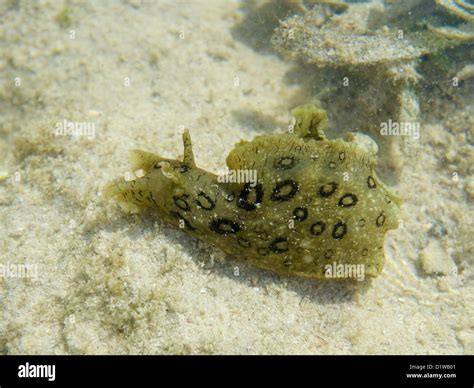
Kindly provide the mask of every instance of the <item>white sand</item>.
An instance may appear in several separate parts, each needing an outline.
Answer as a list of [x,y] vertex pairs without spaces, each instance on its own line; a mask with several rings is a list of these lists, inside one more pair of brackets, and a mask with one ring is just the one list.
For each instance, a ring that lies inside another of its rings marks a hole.
[[[381,165],[381,170],[395,167],[400,178],[392,189],[404,198],[403,227],[390,233],[385,244],[387,264],[382,276],[364,284],[336,284],[284,278],[244,265],[148,215],[126,216],[115,203],[102,200],[99,189],[109,180],[127,171],[129,148],[147,149],[171,158],[182,156],[180,126],[190,127],[198,166],[213,171],[223,168],[227,154],[239,139],[284,129],[290,119],[289,110],[309,96],[299,94],[299,86],[285,83],[285,75],[295,66],[267,53],[259,52],[231,34],[231,29],[246,17],[238,1],[100,1],[85,5],[70,1],[72,26],[62,28],[55,19],[63,7],[58,1],[20,2],[9,0],[0,6],[0,87],[0,264],[12,269],[28,263],[32,277],[20,278],[8,276],[0,280],[0,354],[210,354],[266,354],[270,353],[353,354],[474,354],[474,301],[472,179],[473,151],[467,140],[473,136],[472,112],[455,111],[451,119],[425,125],[417,154],[410,157],[403,153],[400,139],[392,139],[402,158]],[[55,124],[64,120],[94,123],[96,137],[55,135]],[[436,241],[436,262],[430,263],[431,244]],[[442,268],[441,272],[424,273],[423,268]],[[446,263],[451,263],[452,271],[446,271]]]

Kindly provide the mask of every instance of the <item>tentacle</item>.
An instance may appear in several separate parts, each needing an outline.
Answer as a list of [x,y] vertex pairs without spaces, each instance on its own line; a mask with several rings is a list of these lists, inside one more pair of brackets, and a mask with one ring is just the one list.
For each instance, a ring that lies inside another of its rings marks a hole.
[[317,140],[322,140],[326,139],[324,132],[328,120],[326,112],[312,104],[306,104],[297,107],[291,111],[294,116],[296,121],[295,124],[295,133],[302,137],[311,137]]
[[182,136],[183,141],[184,149],[183,163],[189,165],[190,167],[194,167],[195,166],[195,162],[192,147],[192,143],[189,131],[188,129],[185,129]]

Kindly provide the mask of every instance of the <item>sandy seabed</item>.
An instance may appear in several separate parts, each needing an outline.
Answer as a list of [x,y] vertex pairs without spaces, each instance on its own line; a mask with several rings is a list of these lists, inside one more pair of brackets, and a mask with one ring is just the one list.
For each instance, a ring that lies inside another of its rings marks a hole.
[[[244,264],[160,221],[148,213],[126,216],[115,203],[101,198],[102,185],[129,170],[128,149],[146,149],[171,158],[182,157],[181,128],[191,128],[197,165],[214,173],[224,167],[225,157],[239,139],[252,139],[255,135],[284,130],[290,121],[290,109],[312,97],[288,76],[295,67],[268,51],[254,49],[236,26],[246,21],[245,4],[237,1],[126,1],[68,2],[67,11],[61,1],[24,2],[11,0],[0,3],[0,189],[0,262],[3,271],[0,280],[0,354],[474,354],[474,281],[472,232],[474,185],[472,174],[473,105],[437,104],[447,113],[436,120],[425,118],[416,154],[406,155],[400,145],[400,160],[381,159],[380,174],[397,169],[390,187],[404,199],[401,227],[386,236],[386,266],[381,276],[365,283],[325,283],[277,276]],[[358,112],[342,112],[338,122],[347,121]]]

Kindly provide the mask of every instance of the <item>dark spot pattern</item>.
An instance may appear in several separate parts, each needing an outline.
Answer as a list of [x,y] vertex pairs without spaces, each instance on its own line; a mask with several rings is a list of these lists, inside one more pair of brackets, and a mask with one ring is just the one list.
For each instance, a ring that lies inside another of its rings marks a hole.
[[345,193],[340,199],[338,205],[341,207],[349,207],[354,206],[357,204],[358,200],[357,196],[353,194],[349,193]]
[[189,171],[192,168],[189,165],[185,164],[181,164],[179,168],[180,173],[184,173],[183,174]]
[[362,251],[362,256],[367,256],[368,252],[368,249],[367,248],[363,248]]
[[367,180],[367,184],[370,189],[372,189],[376,188],[376,183],[373,177],[372,176],[368,176]]
[[[263,196],[263,188],[262,184],[258,184],[254,187],[251,186],[251,183],[246,183],[243,190],[240,192],[237,203],[238,207],[248,211],[252,211],[257,209],[262,202]],[[250,202],[247,197],[255,190],[255,198],[254,202]]]
[[295,181],[290,179],[283,181],[277,183],[273,190],[270,198],[272,201],[276,201],[280,202],[287,201],[291,199],[295,196],[299,189],[299,184]]
[[270,250],[275,253],[280,254],[278,253],[283,253],[288,251],[288,243],[287,238],[281,237],[279,237],[272,241],[269,247]]
[[153,167],[155,169],[161,169],[162,167],[161,162],[157,162]]
[[310,233],[315,236],[317,236],[321,235],[324,231],[326,227],[325,223],[321,221],[318,221],[312,225],[310,229]]
[[347,232],[347,225],[343,222],[339,222],[335,224],[332,233],[332,237],[337,240],[338,240],[342,239]]
[[293,218],[298,221],[303,221],[307,219],[308,215],[308,210],[304,207],[298,207],[293,210]]
[[236,222],[231,220],[225,219],[218,219],[216,220],[212,220],[209,225],[211,230],[215,232],[216,233],[226,236],[230,234],[234,234],[239,232],[241,228],[239,224]]
[[330,182],[320,187],[320,189],[318,193],[320,197],[324,197],[322,198],[328,197],[334,194],[336,191],[338,187],[338,184],[334,182]]
[[376,221],[376,226],[378,227],[382,227],[384,225],[386,218],[385,214],[382,211],[377,218]]
[[262,256],[266,256],[268,255],[270,251],[269,248],[265,247],[260,247],[257,249],[257,253]]
[[343,151],[342,150],[339,154],[339,159],[340,161],[344,161],[346,156],[345,157],[345,152]]
[[182,210],[186,212],[190,210],[192,210],[191,209],[187,201],[188,195],[185,194],[181,196],[173,196],[173,200],[176,206]]
[[384,201],[388,204],[390,204],[392,202],[389,196],[387,195],[384,196]]
[[292,168],[296,165],[296,161],[294,157],[286,156],[284,157],[276,158],[273,163],[273,167],[278,170],[287,170]]
[[197,206],[205,210],[211,210],[215,208],[215,203],[207,194],[202,191],[198,194],[198,199],[196,199]]

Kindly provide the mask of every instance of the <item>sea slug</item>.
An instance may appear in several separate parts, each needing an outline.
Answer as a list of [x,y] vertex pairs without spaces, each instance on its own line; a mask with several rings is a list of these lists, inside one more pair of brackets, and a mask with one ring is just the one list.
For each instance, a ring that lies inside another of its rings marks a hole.
[[104,190],[104,198],[114,197],[125,211],[133,213],[151,207],[164,221],[182,228],[190,234],[256,266],[283,275],[293,275],[316,279],[338,278],[331,271],[335,268],[357,266],[363,268],[366,277],[375,277],[382,271],[384,262],[384,238],[387,231],[398,227],[400,201],[375,175],[377,144],[367,136],[348,133],[346,139],[327,139],[323,130],[327,121],[326,113],[310,103],[293,109],[294,124],[287,133],[256,136],[252,141],[239,141],[226,159],[229,171],[255,171],[256,180],[240,182],[210,173],[199,168],[195,164],[189,130],[183,132],[184,156],[182,161],[162,158],[154,153],[132,150],[132,169],[142,171],[136,179],[128,181],[121,179],[108,184]]

